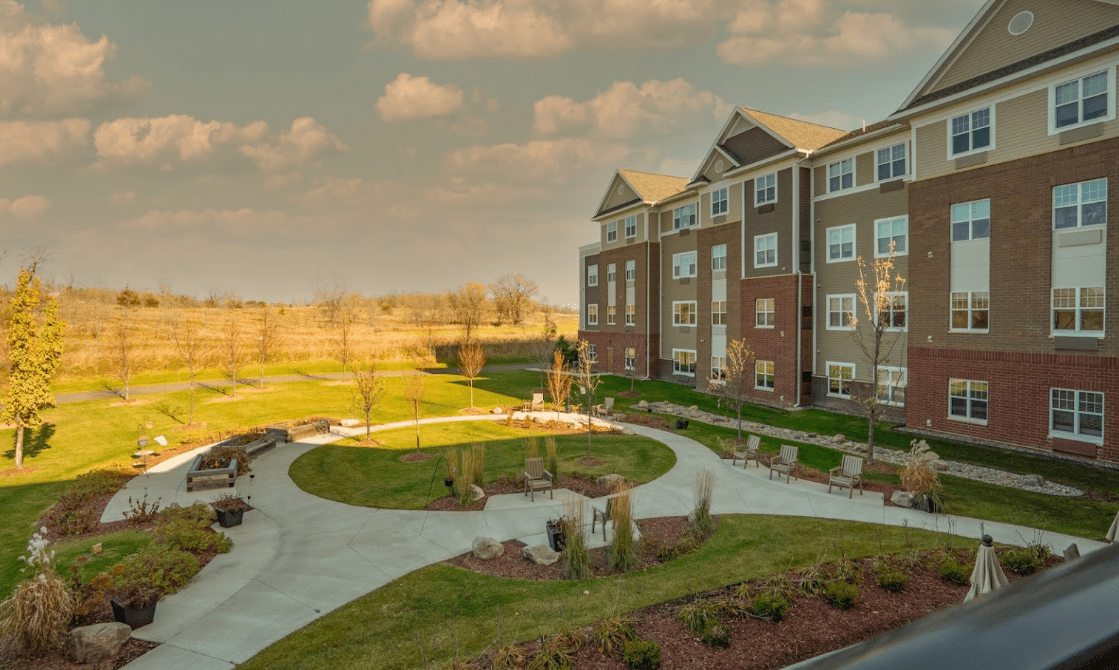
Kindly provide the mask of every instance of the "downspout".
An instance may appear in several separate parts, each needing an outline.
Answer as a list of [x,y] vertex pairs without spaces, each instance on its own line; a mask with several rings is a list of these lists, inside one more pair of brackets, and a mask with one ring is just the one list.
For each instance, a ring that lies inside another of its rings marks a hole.
[[[795,379],[796,399],[793,408],[801,408],[802,348],[803,314],[803,275],[799,258],[799,220],[801,215],[800,190],[800,164],[809,158],[812,152],[807,150],[804,157],[794,162],[793,170],[793,179],[794,215],[793,219],[794,233],[793,237],[794,243],[793,258],[797,280],[797,323],[796,346],[796,375]],[[810,255],[812,251],[810,242]]]
[[814,238],[816,225],[815,206],[815,174],[810,168],[810,246],[811,250],[810,261],[810,270],[813,276],[812,293],[813,305],[812,339],[811,352],[812,364],[811,371],[813,376],[817,368],[818,336],[818,279],[815,275],[815,260],[817,251]]
[[[649,360],[651,339],[650,329],[651,325],[650,309],[651,305],[650,269],[651,255],[650,220],[650,213],[648,208],[645,213],[646,263],[646,346],[645,352],[646,366],[646,380],[652,379]],[[658,231],[659,229],[659,214],[658,216]]]

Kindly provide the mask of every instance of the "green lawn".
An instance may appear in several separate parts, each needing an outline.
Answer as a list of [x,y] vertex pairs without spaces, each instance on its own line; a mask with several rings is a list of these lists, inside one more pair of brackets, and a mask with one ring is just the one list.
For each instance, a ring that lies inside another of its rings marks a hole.
[[[375,433],[374,437],[385,444],[386,448],[357,447],[352,439],[319,447],[299,457],[291,466],[289,474],[294,482],[309,493],[328,499],[354,505],[398,509],[420,509],[446,493],[442,480],[445,473],[445,450],[447,446],[484,443],[486,481],[504,476],[515,477],[524,471],[526,430],[508,427],[490,421],[420,426],[422,450],[437,457],[419,462],[403,462],[400,458],[414,450],[415,432],[410,428]],[[593,475],[617,473],[637,482],[647,482],[667,472],[675,463],[675,453],[657,441],[635,436],[596,435],[592,437],[591,453],[606,462],[601,466],[575,466],[574,461],[587,455],[586,435],[561,435],[556,437],[560,474],[578,471]],[[539,455],[545,456],[544,434],[536,430]]]
[[[153,541],[153,537],[150,533],[139,530],[125,530],[93,538],[64,542],[54,545],[55,557],[53,564],[58,572],[68,578],[68,568],[78,559],[84,556],[88,559],[80,563],[83,582],[87,582],[101,572],[108,571],[125,557],[142,549]],[[99,542],[103,546],[100,554],[92,554],[92,547]]]

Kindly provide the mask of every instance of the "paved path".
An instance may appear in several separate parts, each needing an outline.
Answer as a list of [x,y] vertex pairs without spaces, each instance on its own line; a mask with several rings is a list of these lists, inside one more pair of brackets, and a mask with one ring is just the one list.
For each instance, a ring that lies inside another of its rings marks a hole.
[[[224,530],[236,543],[231,553],[218,556],[181,591],[161,599],[155,623],[135,631],[134,636],[163,644],[126,666],[131,670],[227,670],[247,660],[271,644],[346,603],[416,569],[470,551],[473,538],[483,535],[502,541],[516,538],[528,544],[544,544],[544,522],[562,514],[562,499],[574,493],[558,491],[555,500],[539,495],[534,503],[519,494],[491,497],[484,512],[438,512],[371,509],[324,500],[301,490],[288,478],[288,467],[300,455],[325,443],[364,429],[336,430],[337,434],[280,446],[253,461],[253,479],[241,478],[241,495],[251,495],[255,510],[247,513],[242,526]],[[711,512],[786,515],[852,520],[946,531],[951,518],[956,533],[974,538],[979,534],[980,520],[934,515],[884,505],[881,494],[869,492],[850,501],[844,493],[828,493],[825,485],[802,481],[789,483],[767,480],[768,469],[733,467],[706,447],[682,435],[627,424],[638,434],[660,441],[675,451],[677,462],[667,474],[634,490],[635,518],[685,515],[692,509],[692,487],[697,473],[710,467],[718,475]],[[196,499],[214,499],[221,491],[185,493],[185,470],[192,453],[162,463],[131,481],[110,503],[102,520],[118,520],[128,497],[145,494],[189,506]],[[986,521],[985,530],[1001,542],[1020,545],[1036,536],[1033,529]],[[1105,544],[1047,532],[1043,538],[1059,552],[1074,541],[1085,554]],[[485,415],[428,419],[424,423],[504,419]],[[404,422],[377,427],[383,430],[412,424]],[[591,546],[601,546],[601,535],[590,537]]]

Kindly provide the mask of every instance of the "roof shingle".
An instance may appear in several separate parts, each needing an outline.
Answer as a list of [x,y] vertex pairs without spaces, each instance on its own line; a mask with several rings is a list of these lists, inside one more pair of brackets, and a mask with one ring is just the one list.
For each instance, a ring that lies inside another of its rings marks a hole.
[[849,133],[847,131],[767,113],[747,108],[740,108],[745,112],[774,132],[787,140],[796,148],[815,150]]
[[685,190],[689,180],[686,178],[628,170],[618,170],[620,174],[637,190],[639,197],[648,202],[656,202],[677,194]]

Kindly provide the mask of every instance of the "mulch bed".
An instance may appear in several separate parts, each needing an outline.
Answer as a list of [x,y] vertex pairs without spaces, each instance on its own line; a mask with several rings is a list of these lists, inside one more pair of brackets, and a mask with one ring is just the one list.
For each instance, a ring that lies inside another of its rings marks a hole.
[[[431,511],[480,511],[484,509],[489,496],[500,495],[525,492],[523,479],[514,480],[503,478],[487,484],[482,488],[487,496],[464,507],[459,505],[457,498],[448,495],[431,502],[423,509]],[[599,498],[613,493],[613,489],[609,487],[598,485],[594,476],[579,474],[561,477],[555,484],[556,489],[569,489],[589,498]],[[536,496],[548,496],[550,492],[544,491],[536,491]],[[442,486],[441,482],[436,484]]]
[[11,647],[12,642],[10,638],[6,640],[0,640],[0,668],[19,668],[23,670],[115,670],[124,666],[156,647],[159,644],[134,638],[125,643],[116,657],[96,664],[77,664],[70,661],[59,652],[38,658],[30,658],[19,653]]
[[434,454],[422,452],[412,452],[401,457],[400,460],[407,463],[427,461],[435,457]]

